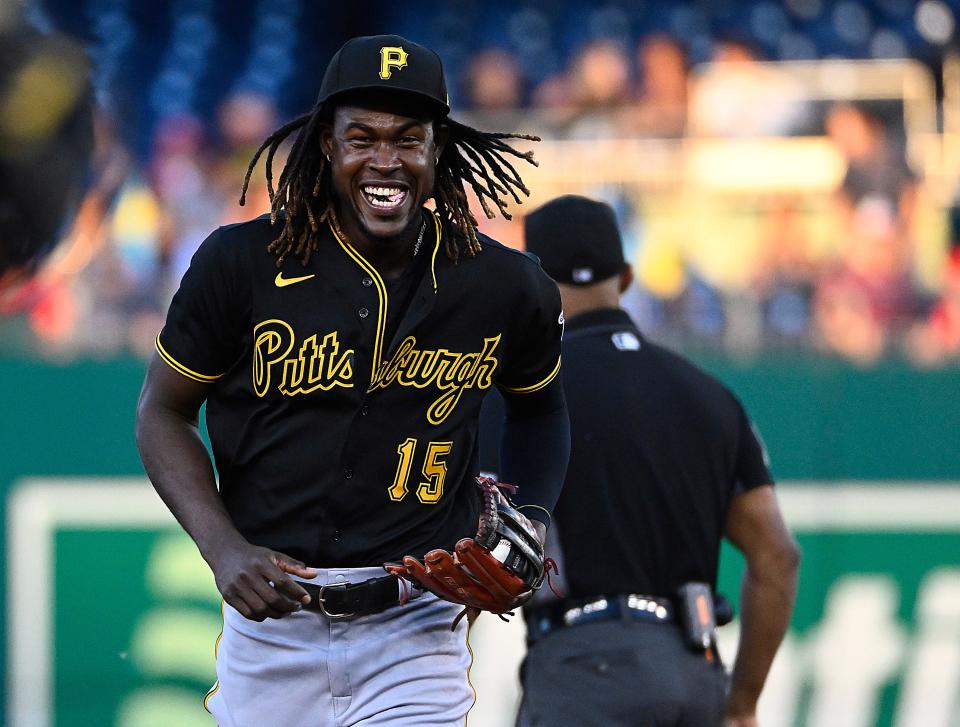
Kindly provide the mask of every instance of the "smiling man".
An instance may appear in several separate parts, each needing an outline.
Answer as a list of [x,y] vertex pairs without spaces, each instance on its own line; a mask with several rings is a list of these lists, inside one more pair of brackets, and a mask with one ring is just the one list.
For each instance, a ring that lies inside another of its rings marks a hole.
[[[558,375],[562,316],[557,288],[535,260],[479,234],[465,194],[468,184],[491,216],[527,190],[508,157],[533,161],[505,141],[519,136],[483,133],[450,119],[443,69],[435,52],[397,36],[353,38],[329,62],[316,107],[268,137],[251,163],[244,188],[260,155],[265,153],[272,214],[215,230],[194,255],[160,334],[138,407],[137,438],[147,475],[209,564],[224,600],[224,628],[217,655],[217,682],[205,703],[222,727],[274,725],[462,725],[474,698],[467,677],[470,659],[460,598],[431,567],[457,566],[480,521],[482,489],[477,487],[477,419],[482,398],[496,384],[509,404],[503,447],[503,479],[519,487],[511,516],[538,552],[563,478],[569,450],[569,429]],[[278,147],[295,131],[296,137],[274,191],[271,162]],[[204,402],[219,486],[196,426]]]

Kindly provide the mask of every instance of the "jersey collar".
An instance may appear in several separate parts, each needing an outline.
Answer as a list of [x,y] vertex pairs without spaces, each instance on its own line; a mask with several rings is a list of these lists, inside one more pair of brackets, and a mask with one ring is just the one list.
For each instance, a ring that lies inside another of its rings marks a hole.
[[578,314],[567,320],[565,324],[566,331],[572,331],[608,325],[621,325],[635,329],[635,325],[627,312],[621,308],[602,308],[586,311]]

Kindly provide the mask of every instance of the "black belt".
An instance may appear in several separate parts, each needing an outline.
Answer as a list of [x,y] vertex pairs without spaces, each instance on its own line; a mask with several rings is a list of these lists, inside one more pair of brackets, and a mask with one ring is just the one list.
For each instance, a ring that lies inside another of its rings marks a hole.
[[661,623],[672,623],[674,619],[674,611],[670,599],[636,594],[621,595],[603,596],[589,599],[567,600],[561,603],[535,610],[525,615],[528,628],[528,639],[533,641],[555,630],[577,625],[618,619],[647,621]]
[[[422,591],[412,588],[407,584],[400,585],[397,576],[387,575],[382,577],[372,578],[360,583],[341,583],[337,582],[320,585],[297,581],[311,597],[310,603],[305,605],[305,609],[318,611],[328,618],[337,619],[344,619],[375,614],[420,596]],[[406,595],[402,598],[400,590],[407,587]]]

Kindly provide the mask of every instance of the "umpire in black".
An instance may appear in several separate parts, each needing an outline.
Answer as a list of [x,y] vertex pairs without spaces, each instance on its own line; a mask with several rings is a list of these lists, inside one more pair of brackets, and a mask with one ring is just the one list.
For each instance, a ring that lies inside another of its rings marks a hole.
[[[546,603],[540,596],[525,609],[530,649],[520,674],[524,692],[518,722],[520,726],[756,727],[756,704],[772,661],[788,625],[796,591],[799,551],[779,511],[763,446],[740,402],[726,387],[688,361],[644,338],[617,301],[633,275],[624,260],[619,232],[610,206],[581,197],[567,195],[546,204],[525,218],[526,245],[560,287],[567,322],[562,349],[564,382],[571,421],[572,451],[564,488],[555,510],[550,535],[561,561],[561,599]],[[742,585],[740,643],[729,684],[715,648],[715,618],[724,620],[715,595],[720,543],[724,535],[744,554],[747,566]],[[489,443],[498,442],[502,414],[490,396],[482,417],[481,468],[495,474],[500,465]]]

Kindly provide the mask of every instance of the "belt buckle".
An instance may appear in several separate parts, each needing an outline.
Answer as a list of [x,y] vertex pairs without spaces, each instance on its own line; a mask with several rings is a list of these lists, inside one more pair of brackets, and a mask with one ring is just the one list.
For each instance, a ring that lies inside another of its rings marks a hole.
[[328,618],[348,618],[356,615],[356,612],[338,613],[333,613],[328,611],[325,606],[325,600],[324,595],[327,590],[334,589],[339,589],[346,590],[348,583],[334,583],[332,584],[324,584],[320,586],[318,597],[318,607],[321,613]]

